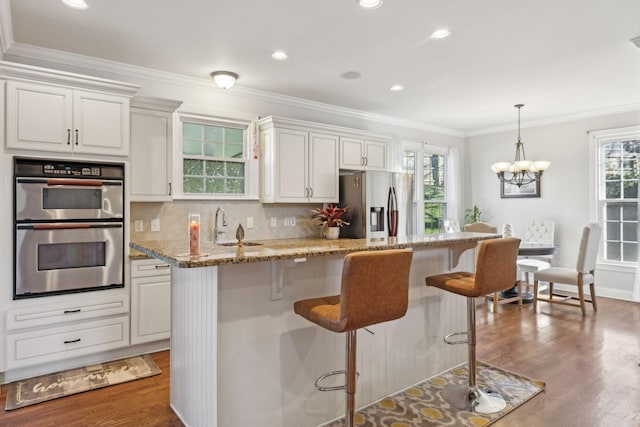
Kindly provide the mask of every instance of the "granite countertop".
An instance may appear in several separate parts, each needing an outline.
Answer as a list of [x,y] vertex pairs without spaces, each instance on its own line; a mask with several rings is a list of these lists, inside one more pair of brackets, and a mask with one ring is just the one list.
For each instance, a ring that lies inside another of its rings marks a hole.
[[129,247],[133,249],[131,259],[151,257],[160,259],[174,266],[182,268],[192,268],[232,264],[236,264],[343,254],[357,251],[410,248],[449,247],[460,245],[472,245],[478,241],[502,236],[494,234],[467,232],[460,232],[426,236],[410,236],[393,238],[367,239],[343,239],[331,240],[315,238],[303,239],[287,239],[254,241],[260,245],[249,246],[250,242],[245,242],[244,247],[216,245],[211,242],[202,242],[200,256],[189,256],[187,240],[173,241],[151,241],[131,242]]

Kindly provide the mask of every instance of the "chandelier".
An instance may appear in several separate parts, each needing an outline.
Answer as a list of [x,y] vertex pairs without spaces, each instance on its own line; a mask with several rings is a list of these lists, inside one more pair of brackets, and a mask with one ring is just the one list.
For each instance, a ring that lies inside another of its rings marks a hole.
[[[520,187],[540,180],[543,171],[547,169],[550,165],[550,161],[534,161],[526,160],[524,146],[521,140],[520,131],[520,110],[525,104],[516,104],[514,107],[518,109],[518,135],[514,162],[496,162],[491,165],[491,170],[495,173],[502,182]],[[510,173],[510,176],[505,176],[505,173]]]

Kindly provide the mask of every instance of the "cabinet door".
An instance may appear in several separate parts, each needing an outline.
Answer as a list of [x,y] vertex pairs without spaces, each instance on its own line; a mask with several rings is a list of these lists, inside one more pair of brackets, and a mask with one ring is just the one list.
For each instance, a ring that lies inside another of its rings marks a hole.
[[6,144],[8,148],[47,151],[70,152],[72,148],[73,91],[69,89],[32,83],[8,81],[7,85],[6,102],[6,127],[7,137]]
[[75,152],[82,153],[129,156],[129,140],[130,136],[129,117],[130,112],[129,103],[129,98],[121,96],[100,93],[80,91],[74,91],[74,114],[73,143]]
[[339,179],[338,160],[339,140],[338,136],[322,134],[311,133],[309,137],[309,173],[310,201],[327,203],[332,202],[337,202],[339,199]]
[[131,109],[131,153],[130,157],[131,165],[131,200],[148,202],[155,201],[171,201],[171,159],[172,117],[171,113],[142,109]]
[[276,129],[276,167],[277,193],[276,202],[307,202],[308,192],[307,172],[308,168],[308,133],[301,131],[285,129]]
[[132,293],[131,300],[132,304],[131,317],[131,345],[136,344],[170,338],[170,331],[171,283],[171,276],[166,275],[164,276],[155,276],[140,278],[133,278],[131,282],[132,286]]
[[345,137],[340,137],[340,168],[351,169],[362,169],[364,164],[363,153],[364,141],[360,139]]
[[386,144],[382,142],[365,141],[365,168],[368,170],[386,170]]

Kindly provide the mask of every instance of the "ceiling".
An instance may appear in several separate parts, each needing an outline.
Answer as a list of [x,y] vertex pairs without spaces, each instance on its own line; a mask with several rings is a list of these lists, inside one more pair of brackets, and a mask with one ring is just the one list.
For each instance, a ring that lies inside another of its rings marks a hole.
[[[489,128],[514,124],[518,116],[513,104],[525,103],[522,115],[523,127],[527,122],[640,109],[640,49],[629,40],[640,35],[640,0],[549,0],[527,1],[499,0],[386,0],[378,10],[364,10],[353,0],[133,0],[86,0],[90,7],[83,11],[70,9],[57,0],[0,0],[10,5],[12,40],[2,40],[7,54],[14,48],[34,46],[79,54],[207,80],[213,70],[228,69],[240,74],[237,86],[280,94],[470,133]],[[442,27],[450,28],[454,35],[442,40],[430,39],[431,32]],[[276,49],[284,49],[290,58],[278,62],[269,56]],[[360,72],[361,78],[348,80],[340,76],[349,71]],[[388,90],[392,84],[402,84],[406,89],[397,93]]]

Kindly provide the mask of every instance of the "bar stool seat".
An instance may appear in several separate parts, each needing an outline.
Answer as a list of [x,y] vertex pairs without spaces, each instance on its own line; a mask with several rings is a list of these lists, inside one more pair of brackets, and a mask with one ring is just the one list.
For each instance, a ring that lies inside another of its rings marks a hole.
[[[409,274],[413,253],[409,250],[381,250],[351,253],[344,258],[340,294],[302,300],[294,302],[294,312],[308,320],[328,330],[335,332],[346,332],[345,370],[332,372],[322,375],[316,382],[316,388],[321,391],[344,389],[346,394],[345,417],[345,426],[353,427],[355,411],[356,371],[356,330],[375,324],[397,319],[404,316],[408,307]],[[319,384],[322,379],[337,373],[344,373],[346,382],[344,386],[332,387],[324,387]]]
[[[468,359],[469,371],[468,386],[456,385],[449,385],[443,392],[444,399],[461,410],[480,413],[492,413],[501,411],[507,405],[499,393],[482,389],[476,386],[476,334],[475,311],[475,298],[511,288],[516,278],[516,262],[520,239],[514,238],[503,238],[482,241],[479,246],[477,257],[475,274],[468,272],[456,272],[426,277],[426,286],[432,286],[467,297],[467,332],[455,332],[445,336],[444,341],[448,344],[468,344]],[[466,340],[454,339],[465,334]]]

